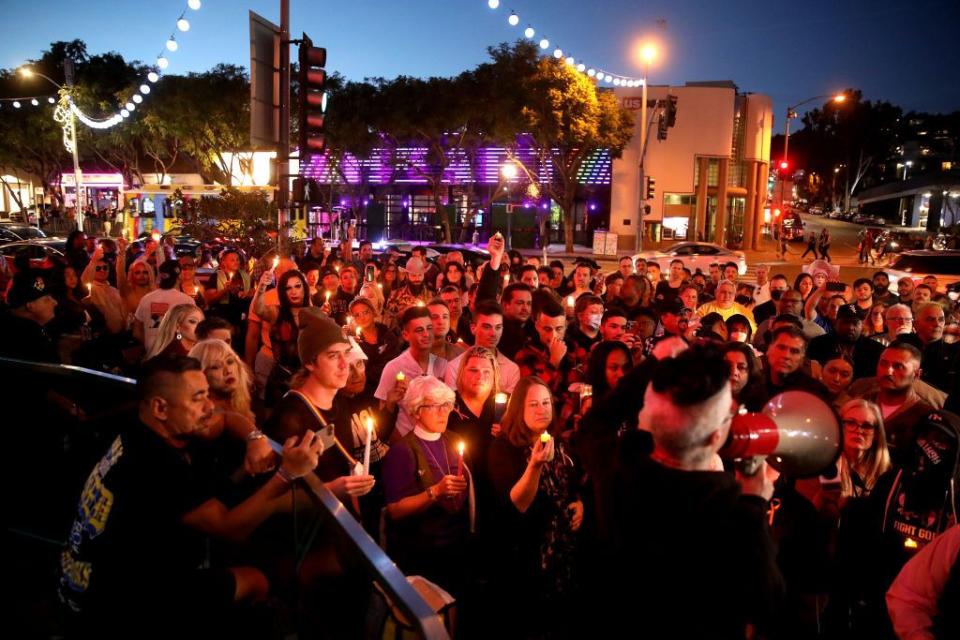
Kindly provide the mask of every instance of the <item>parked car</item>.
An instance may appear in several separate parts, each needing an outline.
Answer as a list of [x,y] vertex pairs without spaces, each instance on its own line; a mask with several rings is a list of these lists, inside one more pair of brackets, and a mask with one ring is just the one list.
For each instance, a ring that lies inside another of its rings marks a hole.
[[37,227],[16,223],[0,223],[0,242],[10,242],[35,239],[46,238],[47,234]]
[[43,269],[52,268],[56,260],[65,259],[66,245],[66,240],[62,238],[43,238],[32,240],[24,240],[0,244],[0,253],[11,261],[20,253],[25,252],[28,256],[33,267]]
[[745,254],[741,251],[731,250],[717,244],[698,242],[682,242],[673,245],[661,251],[644,251],[633,256],[634,263],[638,259],[653,260],[659,263],[664,271],[668,268],[669,262],[674,259],[680,259],[688,269],[694,272],[698,269],[705,274],[709,272],[709,264],[714,263],[735,262],[741,275],[746,274],[747,267]]
[[928,275],[935,275],[941,286],[950,286],[960,282],[960,250],[910,250],[896,256],[884,271],[888,273],[892,286],[899,278],[910,277],[918,280]]
[[814,215],[821,216],[825,213],[824,212],[822,207],[814,206],[816,207],[810,207],[808,211],[809,214]]

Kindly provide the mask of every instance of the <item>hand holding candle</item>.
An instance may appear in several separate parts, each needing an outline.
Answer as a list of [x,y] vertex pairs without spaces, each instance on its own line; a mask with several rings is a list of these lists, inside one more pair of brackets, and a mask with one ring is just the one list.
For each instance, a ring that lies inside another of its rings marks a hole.
[[458,461],[457,476],[463,478],[464,461],[465,443],[462,441],[460,441],[457,447],[459,456]]
[[555,451],[553,439],[549,433],[545,432],[540,435],[541,448],[547,450],[546,459],[549,462],[554,459]]
[[86,284],[87,292],[87,297],[92,296],[92,283],[87,282],[89,283]]
[[575,304],[575,298],[573,295],[569,295],[566,299],[566,303],[568,307],[572,310],[574,308]]

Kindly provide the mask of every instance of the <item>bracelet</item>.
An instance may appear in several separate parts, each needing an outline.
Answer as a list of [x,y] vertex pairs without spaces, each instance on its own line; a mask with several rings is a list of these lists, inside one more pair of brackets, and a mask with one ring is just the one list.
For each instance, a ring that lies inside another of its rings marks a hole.
[[261,431],[256,429],[248,433],[246,437],[246,441],[249,442],[256,440],[262,439],[266,439],[267,436]]
[[287,484],[292,484],[295,479],[292,475],[281,466],[277,469],[276,476],[280,478],[284,482]]

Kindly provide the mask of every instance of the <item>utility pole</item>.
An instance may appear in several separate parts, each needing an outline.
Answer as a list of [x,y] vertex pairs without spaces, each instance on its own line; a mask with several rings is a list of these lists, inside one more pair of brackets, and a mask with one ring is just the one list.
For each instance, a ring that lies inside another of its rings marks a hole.
[[285,245],[284,227],[289,217],[290,115],[290,23],[289,0],[280,0],[280,37],[279,60],[279,145],[277,153],[277,176],[278,186],[276,199],[278,210],[278,229],[277,244],[278,250]]

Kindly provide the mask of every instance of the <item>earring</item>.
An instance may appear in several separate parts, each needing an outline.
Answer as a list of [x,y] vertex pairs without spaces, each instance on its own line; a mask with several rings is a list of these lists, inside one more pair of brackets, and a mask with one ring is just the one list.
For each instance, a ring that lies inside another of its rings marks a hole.
[[183,336],[182,335],[180,331],[177,331],[176,335],[175,337],[177,341],[181,341]]

